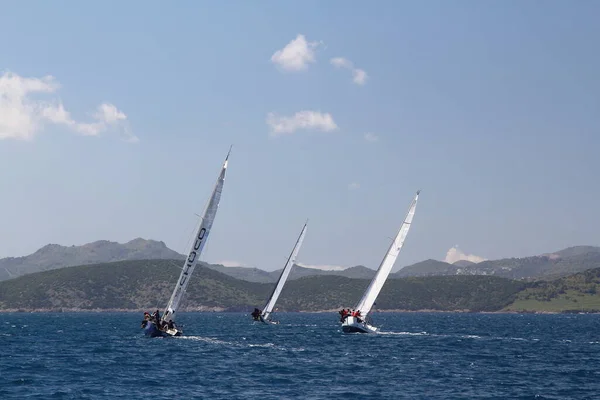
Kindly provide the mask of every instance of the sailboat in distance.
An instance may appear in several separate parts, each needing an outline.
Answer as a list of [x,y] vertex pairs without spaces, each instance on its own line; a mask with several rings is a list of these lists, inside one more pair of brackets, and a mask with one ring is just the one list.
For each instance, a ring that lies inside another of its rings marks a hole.
[[272,311],[281,292],[294,264],[305,235],[308,220],[304,225],[293,249],[290,255],[270,296],[263,310],[262,311],[257,308],[251,314],[255,321],[260,321],[266,324],[275,324],[279,323],[270,319]]
[[212,227],[218,208],[223,187],[228,164],[228,160],[231,150],[231,146],[226,157],[209,201],[205,209],[198,227],[195,232],[192,244],[173,292],[165,311],[161,318],[158,310],[151,316],[146,312],[142,327],[146,336],[155,337],[181,336],[182,330],[174,325],[176,313],[180,305],[190,280],[192,274],[199,259]]
[[375,301],[387,279],[403,245],[411,225],[415,212],[420,190],[416,194],[410,206],[407,214],[400,229],[393,242],[390,246],[369,286],[358,303],[352,311],[348,313],[345,309],[340,312],[342,315],[342,330],[346,333],[376,333],[378,329],[370,324],[367,320],[368,315],[375,302]]

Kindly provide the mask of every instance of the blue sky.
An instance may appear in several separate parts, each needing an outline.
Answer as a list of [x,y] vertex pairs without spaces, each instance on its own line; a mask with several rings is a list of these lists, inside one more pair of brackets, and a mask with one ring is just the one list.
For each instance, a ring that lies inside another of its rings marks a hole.
[[540,254],[579,244],[599,245],[600,97],[600,47],[599,2],[581,0],[577,2],[459,1],[382,1],[371,4],[349,1],[258,2],[142,1],[66,2],[2,1],[0,35],[3,39],[0,64],[0,257],[25,255],[48,243],[81,244],[101,239],[123,242],[139,237],[166,241],[168,246],[184,253],[196,221],[194,214],[202,212],[230,143],[234,145],[220,208],[203,259],[255,266],[269,270],[281,268],[306,218],[311,221],[298,260],[307,265],[353,266],[361,263],[375,269],[396,232],[417,189],[422,191],[414,222],[396,267],[429,258],[442,259],[455,244],[465,253],[489,259]]

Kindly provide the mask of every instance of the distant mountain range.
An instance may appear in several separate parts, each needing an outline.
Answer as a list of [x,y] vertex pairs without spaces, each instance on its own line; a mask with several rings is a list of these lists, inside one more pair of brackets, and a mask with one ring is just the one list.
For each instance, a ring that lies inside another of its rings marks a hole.
[[553,253],[521,258],[510,258],[484,261],[479,263],[466,262],[462,260],[452,264],[434,260],[428,260],[411,265],[404,268],[392,275],[396,277],[419,276],[462,275],[490,275],[514,279],[524,279],[528,280],[541,279],[553,279],[594,268],[600,267],[600,247],[588,246],[575,246]]
[[[544,279],[553,279],[594,268],[600,267],[600,247],[592,246],[574,246],[560,251],[530,257],[493,260],[477,263],[461,260],[452,264],[430,259],[403,268],[397,272],[390,275],[390,279],[421,276],[483,275],[525,280]],[[120,261],[150,259],[167,259],[174,263],[180,262],[184,256],[168,248],[163,242],[138,238],[123,244],[107,241],[98,241],[80,246],[61,246],[53,243],[43,247],[31,255],[21,257],[0,259],[0,281],[33,273],[66,267]],[[220,265],[207,265],[207,267],[237,279],[259,283],[271,283],[277,281],[282,269],[274,271],[265,271],[258,268],[242,267],[227,267]],[[328,271],[304,267],[297,265],[292,270],[289,280],[312,276],[338,276],[357,279],[370,279],[376,274],[374,270],[361,265],[342,270]]]
[[37,272],[72,266],[129,260],[148,259],[183,259],[183,256],[167,247],[164,242],[138,238],[123,244],[104,240],[97,241],[79,246],[63,246],[56,244],[48,244],[30,255],[22,257],[11,257],[0,259],[0,281]]
[[[407,266],[394,273],[390,274],[390,279],[409,277],[442,276],[455,275],[480,275],[495,276],[518,280],[553,279],[594,268],[600,267],[600,247],[588,246],[576,246],[559,251],[538,256],[492,260],[476,263],[465,260],[461,260],[452,264],[431,259]],[[372,279],[376,271],[361,265],[341,270],[327,271],[303,267],[296,265],[292,270],[289,280],[292,280],[308,276],[340,276],[358,279]],[[269,272],[256,268],[236,267],[226,267],[219,265],[208,265],[208,267],[238,279],[254,282],[275,282],[280,275],[281,270]]]

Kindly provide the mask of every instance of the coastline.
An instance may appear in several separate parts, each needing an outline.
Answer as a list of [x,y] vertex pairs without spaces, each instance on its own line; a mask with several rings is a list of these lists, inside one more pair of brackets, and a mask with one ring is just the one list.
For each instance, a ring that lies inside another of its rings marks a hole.
[[[394,309],[387,310],[376,310],[375,314],[380,313],[458,313],[463,314],[467,313],[476,314],[600,314],[600,312],[594,311],[566,310],[560,311],[510,310],[484,311],[475,311],[463,309],[451,310],[419,309],[421,310]],[[9,313],[100,313],[104,312],[111,313],[142,313],[151,309],[128,309],[122,308],[92,309],[58,307],[54,308],[36,308],[28,309],[24,308],[14,309],[0,309],[0,314]],[[251,312],[237,309],[228,309],[224,307],[214,307],[202,306],[187,309],[180,312],[184,313],[201,312],[205,313],[222,312],[230,313],[243,312]],[[338,313],[340,309],[326,309],[324,310],[281,311],[277,313],[295,312],[300,313]]]

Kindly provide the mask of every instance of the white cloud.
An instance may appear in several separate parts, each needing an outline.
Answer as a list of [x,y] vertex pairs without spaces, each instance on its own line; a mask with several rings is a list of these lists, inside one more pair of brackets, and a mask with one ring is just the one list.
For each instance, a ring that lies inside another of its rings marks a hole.
[[40,78],[24,78],[11,72],[4,72],[0,79],[0,139],[32,140],[36,133],[42,130],[49,123],[66,126],[73,131],[86,136],[95,136],[112,128],[118,128],[128,142],[135,142],[140,140],[132,134],[127,123],[127,116],[110,103],[104,103],[97,107],[97,111],[91,115],[93,122],[76,122],[58,98],[52,98],[48,100],[39,100],[36,95],[55,93],[61,87],[51,75]]
[[330,113],[323,113],[316,111],[305,110],[297,112],[292,117],[279,116],[274,113],[270,113],[267,115],[266,122],[270,127],[272,136],[278,136],[282,134],[290,134],[300,129],[309,129],[318,130],[326,132],[332,131],[338,129],[338,128]]
[[477,263],[487,260],[485,258],[475,255],[471,254],[467,254],[459,250],[458,246],[454,246],[448,250],[444,261],[448,263],[452,263],[456,262],[460,260],[465,260]]
[[335,57],[330,60],[331,64],[338,68],[343,68],[352,69],[353,67],[353,63],[348,60],[342,57]]
[[318,42],[308,42],[303,34],[298,34],[296,38],[291,41],[282,49],[275,52],[271,57],[271,61],[283,69],[290,71],[298,71],[305,70],[308,66],[309,63],[315,63],[315,50],[319,44]]
[[353,182],[349,184],[348,187],[349,190],[356,190],[360,188],[360,184],[356,182]]
[[331,271],[341,271],[346,269],[346,268],[342,266],[332,265],[309,265],[300,263],[296,263],[296,265],[306,268],[316,269],[320,270]]
[[375,134],[373,133],[367,133],[364,135],[364,139],[369,142],[375,142],[379,141],[379,137]]
[[361,69],[354,69],[353,72],[353,82],[359,85],[364,85],[366,82],[368,76],[366,72],[367,71],[365,71]]
[[347,69],[352,71],[353,79],[354,84],[363,85],[367,82],[368,74],[363,69],[355,68],[353,63],[349,60],[342,57],[335,57],[330,60],[330,62],[334,67]]
[[219,264],[224,266],[227,267],[243,267],[244,265],[245,264],[236,261],[228,260],[222,260],[224,261],[219,261],[214,264]]

